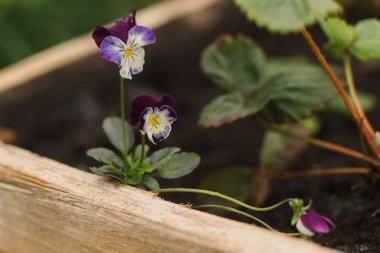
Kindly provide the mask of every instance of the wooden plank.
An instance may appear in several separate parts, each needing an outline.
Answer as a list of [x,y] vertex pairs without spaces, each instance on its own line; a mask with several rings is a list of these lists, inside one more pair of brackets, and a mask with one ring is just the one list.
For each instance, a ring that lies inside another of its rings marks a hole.
[[109,182],[102,177],[81,171],[15,147],[0,143],[0,251],[16,253],[26,252],[30,253],[59,252],[206,252],[296,252],[337,252],[305,241],[284,236],[255,226],[226,219],[198,211],[163,200],[153,194],[131,187]]
[[[73,63],[90,56],[98,53],[98,49],[92,39],[90,33],[88,33],[33,55],[6,68],[0,70],[0,93],[20,85],[37,77]],[[148,27],[154,30],[177,19],[188,17],[197,13],[201,10],[216,4],[220,3],[221,0],[171,0],[161,2],[146,8],[137,14],[138,23]],[[130,13],[126,9],[126,15]]]

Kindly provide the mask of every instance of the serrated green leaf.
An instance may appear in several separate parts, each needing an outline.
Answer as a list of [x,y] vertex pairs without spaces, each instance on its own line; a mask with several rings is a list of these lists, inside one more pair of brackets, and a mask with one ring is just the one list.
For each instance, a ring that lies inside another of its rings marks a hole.
[[324,46],[325,50],[331,55],[337,58],[341,58],[346,50],[350,48],[356,37],[356,33],[353,26],[347,24],[345,20],[339,18],[333,17],[335,18],[329,18],[324,21],[320,22],[322,29],[328,38],[329,40]]
[[214,99],[202,109],[201,115],[199,120],[199,124],[205,127],[218,127],[226,123],[230,123],[238,119],[241,119],[255,114],[259,112],[266,104],[269,100],[270,96],[269,93],[263,94],[265,93],[259,94],[255,97],[251,96],[250,100],[246,99],[239,93],[232,93],[230,94],[223,95]]
[[[112,145],[115,146],[122,154],[124,151],[123,142],[122,119],[118,117],[109,117],[104,120],[102,125],[103,129]],[[126,139],[127,151],[129,151],[134,144],[134,136],[133,129],[129,123],[125,121],[126,125]]]
[[169,159],[159,165],[158,170],[158,175],[164,178],[171,179],[178,178],[186,175],[192,172],[199,164],[201,159],[200,158],[198,154],[194,153],[189,153],[184,152],[174,155]]
[[325,73],[320,67],[304,64],[306,65],[294,68],[282,70],[268,78],[263,83],[260,89],[257,90],[257,96],[261,95],[270,94],[271,99],[257,115],[269,123],[279,124],[294,123],[310,116],[313,111],[323,108],[325,103],[336,95],[336,91]]
[[380,21],[376,19],[369,19],[358,22],[355,26],[356,38],[351,48],[351,53],[359,59],[364,61],[372,59],[379,58],[380,56]]
[[204,50],[201,59],[201,67],[206,76],[223,89],[227,91],[239,91],[247,89],[247,87],[251,87],[258,82],[260,73],[262,72],[265,64],[265,57],[260,47],[258,47],[250,38],[243,36],[239,36],[235,38],[225,34]]
[[199,188],[214,191],[219,192],[226,195],[244,202],[250,198],[252,190],[252,180],[253,170],[249,168],[245,167],[230,167],[208,173],[202,180]]
[[345,22],[345,20],[339,18],[333,17],[335,18],[329,18],[324,21],[320,22],[322,29],[328,38],[331,44],[342,48],[342,50],[349,47],[354,40],[355,38],[355,31],[353,27]]
[[144,159],[144,163],[150,164],[154,167],[152,168],[155,169],[158,167],[159,163],[163,162],[163,160],[168,159],[174,154],[180,152],[181,149],[177,147],[167,147],[169,148],[164,148],[157,151],[156,151],[149,156]]
[[100,162],[106,163],[108,164],[112,164],[114,159],[115,160],[120,159],[114,152],[106,148],[100,147],[96,148],[93,148],[88,150],[86,154],[91,157]]
[[143,178],[143,182],[145,186],[152,190],[156,190],[161,188],[160,187],[158,181],[154,178],[148,175],[145,175]]
[[[340,96],[338,96],[326,104],[326,109],[325,111],[329,114],[334,116],[338,116],[344,118],[351,118],[352,116],[349,112],[345,104]],[[358,97],[364,111],[367,112],[375,108],[377,104],[377,97],[374,95],[370,93],[362,92],[358,92]],[[352,100],[350,96],[349,96],[350,99],[352,103]]]
[[270,31],[285,34],[292,32],[298,32],[305,26],[311,25],[319,20],[323,19],[329,15],[337,13],[341,11],[341,7],[337,3],[332,0],[235,0],[235,2],[247,16],[249,20],[255,21],[259,27],[265,27]]

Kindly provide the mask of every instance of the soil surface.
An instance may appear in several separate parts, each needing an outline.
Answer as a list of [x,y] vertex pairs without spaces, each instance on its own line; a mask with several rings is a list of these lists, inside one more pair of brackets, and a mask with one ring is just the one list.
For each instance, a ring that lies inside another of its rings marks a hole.
[[[244,119],[216,129],[203,129],[197,126],[197,120],[201,109],[209,100],[223,93],[202,75],[199,66],[200,52],[220,33],[229,33],[236,34],[241,32],[251,35],[264,49],[269,56],[291,56],[305,54],[312,57],[310,50],[300,35],[279,36],[271,35],[247,22],[234,6],[221,6],[185,21],[177,21],[156,31],[158,39],[157,45],[147,48],[145,71],[126,84],[128,102],[136,95],[147,93],[158,97],[164,93],[171,94],[176,100],[176,110],[179,116],[171,135],[160,146],[180,146],[183,150],[198,152],[203,158],[200,167],[191,175],[176,181],[161,181],[161,187],[198,187],[201,179],[208,172],[231,166],[245,166],[257,168],[259,149],[262,139],[263,131],[253,119]],[[28,88],[19,88],[2,95],[0,102],[0,121],[3,127],[11,128],[17,132],[19,138],[18,145],[32,151],[84,170],[96,163],[84,155],[87,149],[98,146],[109,146],[101,129],[101,120],[107,116],[117,114],[119,97],[118,92],[118,72],[113,64],[102,61],[98,55],[49,74],[32,81]],[[320,244],[347,252],[380,252],[380,183],[377,179],[361,176],[328,176],[274,181],[265,205],[269,205],[282,199],[290,197],[313,199],[315,208],[335,222],[337,229],[327,236],[320,236],[313,238]],[[318,114],[324,123],[318,137],[359,150],[361,149],[360,140],[355,125],[348,119],[339,119],[322,113]],[[357,161],[313,147],[309,147],[301,157],[290,169],[298,170],[352,166],[367,166]],[[380,62],[363,63],[355,62],[355,77],[360,89],[371,92],[380,97]],[[259,216],[280,231],[295,231],[289,225],[291,213],[288,207]],[[372,111],[368,116],[376,129],[380,129],[380,114]],[[320,46],[325,40],[320,30],[312,28],[311,32]],[[350,11],[347,16],[351,20],[356,20],[367,13]],[[189,199],[190,195],[185,194],[175,198],[179,202],[195,201],[198,199]]]

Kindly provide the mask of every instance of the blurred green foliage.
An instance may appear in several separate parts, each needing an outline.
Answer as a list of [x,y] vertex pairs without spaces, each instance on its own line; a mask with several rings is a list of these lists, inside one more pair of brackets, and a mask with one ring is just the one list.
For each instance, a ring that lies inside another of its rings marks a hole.
[[52,0],[0,0],[0,68],[43,49],[73,37],[91,31],[98,24],[104,24],[123,16],[129,15],[132,8],[139,9],[159,0]]

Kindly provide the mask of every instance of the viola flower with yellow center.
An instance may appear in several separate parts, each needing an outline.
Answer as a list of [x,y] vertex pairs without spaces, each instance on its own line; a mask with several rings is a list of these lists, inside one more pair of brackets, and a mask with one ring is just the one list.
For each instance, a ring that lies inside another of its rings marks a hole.
[[106,28],[101,26],[97,26],[93,33],[93,37],[96,43],[99,47],[101,56],[106,60],[117,64],[120,70],[121,77],[128,79],[132,79],[132,74],[139,74],[143,69],[145,52],[143,46],[149,45],[155,43],[156,39],[153,31],[143,26],[136,25],[135,18],[136,11],[133,11],[131,17],[127,17],[115,23],[112,27]]
[[131,121],[132,125],[137,125],[135,124],[140,123],[140,130],[141,134],[146,135],[151,142],[155,144],[167,138],[171,131],[171,125],[177,118],[176,113],[172,107],[174,104],[174,100],[169,96],[165,95],[160,101],[156,101],[154,98],[147,95],[142,95],[134,99],[132,103]]

